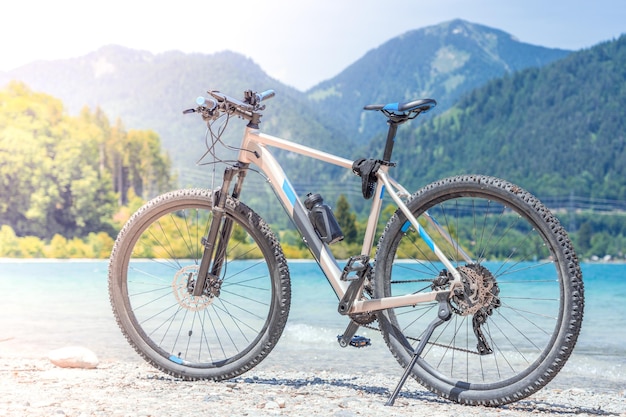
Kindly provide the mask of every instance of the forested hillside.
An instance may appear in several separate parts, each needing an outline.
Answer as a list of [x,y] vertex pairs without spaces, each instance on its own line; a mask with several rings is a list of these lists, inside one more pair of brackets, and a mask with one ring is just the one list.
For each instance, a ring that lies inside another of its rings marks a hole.
[[623,112],[626,107],[626,35],[615,41],[604,43],[590,49],[574,53],[564,59],[540,69],[529,69],[495,80],[466,96],[449,112],[419,128],[407,131],[397,140],[404,148],[397,156],[401,170],[399,176],[417,185],[417,178],[428,181],[445,175],[476,172],[505,177],[528,188],[537,194],[547,196],[578,196],[626,200],[626,119]]
[[[0,86],[12,79],[21,80],[35,91],[45,92],[61,99],[71,114],[77,114],[83,106],[100,107],[113,119],[121,117],[129,128],[154,130],[161,137],[164,147],[170,154],[180,185],[206,185],[206,169],[196,167],[195,163],[205,150],[203,138],[205,127],[198,118],[181,115],[182,110],[192,105],[208,89],[216,89],[236,97],[247,89],[262,90],[273,88],[278,93],[266,107],[263,128],[266,132],[309,144],[351,158],[363,156],[360,150],[376,133],[386,130],[385,120],[374,114],[366,114],[361,111],[365,104],[430,96],[440,102],[436,114],[440,114],[462,94],[502,74],[530,66],[540,66],[566,55],[568,51],[539,47],[518,42],[505,32],[459,20],[405,33],[374,49],[334,78],[322,83],[305,94],[287,86],[269,76],[250,59],[233,52],[224,52],[208,55],[171,52],[156,55],[117,46],[109,46],[79,58],[33,63],[0,76]],[[287,172],[298,173],[300,183],[320,186],[326,179],[338,177],[339,171],[299,158],[284,160]],[[231,128],[227,140],[233,142],[240,130]]]
[[574,238],[577,249],[582,257],[605,256],[623,258],[626,253],[626,120],[623,113],[626,106],[626,35],[618,39],[573,54],[541,69],[529,69],[495,80],[466,96],[448,112],[419,127],[401,130],[397,140],[402,150],[395,155],[399,166],[394,173],[415,188],[438,178],[463,173],[479,173],[503,177],[524,187],[540,197],[557,213]]
[[86,107],[76,116],[68,116],[61,101],[46,94],[34,92],[23,84],[14,82],[0,92],[0,225],[9,226],[18,237],[27,235],[47,239],[57,235],[67,238],[86,237],[92,233],[104,232],[114,236],[119,225],[114,224],[114,214],[133,196],[148,198],[171,188],[173,183],[169,158],[163,153],[158,135],[151,131],[125,130],[121,121],[111,124],[101,109],[90,110]]
[[[541,65],[563,56],[569,52],[524,44],[500,31],[458,20],[404,34],[374,49],[333,79],[321,84],[306,94],[289,87],[270,77],[253,61],[236,53],[223,52],[210,55],[181,53],[174,51],[156,55],[117,46],[108,46],[82,57],[57,61],[37,62],[0,75],[0,86],[12,79],[22,80],[35,91],[45,92],[61,99],[71,114],[77,114],[83,106],[99,107],[114,120],[120,116],[128,128],[157,131],[172,161],[173,171],[180,186],[212,186],[213,166],[199,166],[195,163],[206,150],[204,123],[198,117],[182,115],[182,110],[193,105],[195,98],[209,89],[217,89],[236,97],[248,89],[258,90],[275,89],[278,95],[267,104],[262,126],[265,132],[307,144],[354,159],[364,156],[368,141],[386,128],[385,119],[376,114],[362,112],[363,105],[376,101],[411,99],[417,96],[430,95],[439,101],[435,116],[440,113],[462,93],[503,73],[530,66]],[[335,202],[341,192],[347,195],[352,206],[360,211],[365,206],[359,196],[358,181],[349,173],[309,159],[281,154],[284,167],[299,193],[320,192]],[[273,195],[260,177],[252,175],[249,179],[257,181],[251,203],[272,222],[285,221],[280,208],[268,203]],[[231,144],[239,139],[242,125],[234,121],[226,132],[224,139]],[[367,129],[360,121],[367,120]]]

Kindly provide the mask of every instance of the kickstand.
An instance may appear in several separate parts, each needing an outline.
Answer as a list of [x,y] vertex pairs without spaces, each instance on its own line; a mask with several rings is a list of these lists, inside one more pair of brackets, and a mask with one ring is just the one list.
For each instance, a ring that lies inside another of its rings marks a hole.
[[438,308],[438,317],[430,323],[425,331],[423,336],[414,351],[413,356],[410,362],[407,366],[399,382],[394,391],[389,398],[385,406],[393,406],[394,403],[399,393],[413,368],[433,333],[436,327],[437,327],[451,318],[451,313],[448,300],[449,293],[448,291],[437,294]]

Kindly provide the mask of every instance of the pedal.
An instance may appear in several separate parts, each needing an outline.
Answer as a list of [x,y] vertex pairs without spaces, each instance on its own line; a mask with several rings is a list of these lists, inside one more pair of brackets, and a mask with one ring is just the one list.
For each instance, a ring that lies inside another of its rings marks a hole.
[[[366,347],[371,345],[371,343],[370,339],[362,336],[356,335],[352,337],[353,338],[349,341],[348,345],[351,346],[358,348]],[[340,342],[343,336],[342,335],[338,335],[337,337]]]
[[[369,267],[369,256],[365,255],[358,255],[350,257],[343,270],[341,276],[341,280],[346,281],[353,281],[359,279],[362,271]],[[349,275],[354,272],[356,275]]]

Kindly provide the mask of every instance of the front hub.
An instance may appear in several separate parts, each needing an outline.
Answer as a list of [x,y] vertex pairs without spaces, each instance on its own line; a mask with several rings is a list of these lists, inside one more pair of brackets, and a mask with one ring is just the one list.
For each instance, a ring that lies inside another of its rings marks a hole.
[[[214,291],[207,291],[205,290],[201,296],[193,296],[193,291],[197,277],[199,266],[197,265],[190,265],[180,268],[175,275],[171,285],[174,296],[178,303],[181,307],[191,311],[198,311],[206,308],[211,305],[215,298]],[[210,284],[209,279],[206,284]]]

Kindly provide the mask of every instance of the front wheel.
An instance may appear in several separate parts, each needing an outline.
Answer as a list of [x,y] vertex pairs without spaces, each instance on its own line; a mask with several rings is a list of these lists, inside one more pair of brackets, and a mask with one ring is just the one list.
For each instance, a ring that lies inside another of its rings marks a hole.
[[233,198],[227,200],[223,219],[230,236],[219,276],[209,275],[202,296],[192,296],[209,226],[213,220],[211,190],[192,189],[172,192],[151,200],[134,214],[119,234],[111,255],[109,269],[109,289],[110,299],[117,322],[129,342],[142,357],[158,369],[184,379],[227,379],[241,374],[261,362],[276,344],[284,329],[290,306],[290,279],[287,264],[278,241],[265,222],[248,207]]
[[[411,373],[424,386],[443,397],[465,404],[501,405],[519,400],[539,390],[559,372],[572,352],[579,333],[583,314],[583,284],[579,264],[567,234],[558,221],[535,197],[517,186],[495,178],[480,176],[461,176],[435,182],[417,192],[407,205],[432,240],[422,237],[399,211],[390,219],[380,240],[375,262],[374,289],[376,298],[436,290],[450,290],[449,274],[430,249],[434,241],[462,277],[462,286],[451,291],[452,318],[436,329]],[[423,331],[437,315],[436,302],[386,310],[378,314],[381,331],[388,346],[402,366],[407,366]]]

